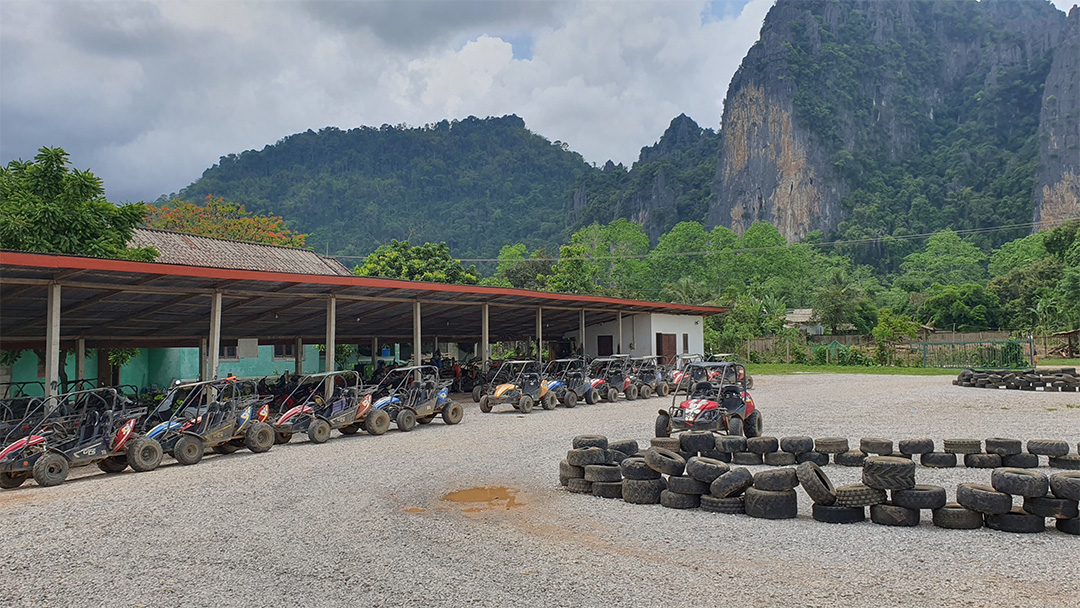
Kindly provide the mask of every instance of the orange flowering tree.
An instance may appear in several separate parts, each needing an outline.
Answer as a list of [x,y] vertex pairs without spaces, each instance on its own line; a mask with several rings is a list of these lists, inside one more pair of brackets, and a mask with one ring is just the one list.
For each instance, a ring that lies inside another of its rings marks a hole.
[[146,227],[192,233],[207,236],[303,248],[307,235],[296,233],[286,228],[282,217],[271,215],[257,215],[247,211],[244,206],[208,194],[202,206],[185,201],[174,200],[160,206],[149,206]]

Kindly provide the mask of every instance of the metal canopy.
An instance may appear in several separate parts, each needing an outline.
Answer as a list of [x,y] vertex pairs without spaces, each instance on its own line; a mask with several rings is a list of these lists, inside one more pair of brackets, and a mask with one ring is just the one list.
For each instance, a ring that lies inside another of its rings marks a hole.
[[326,316],[331,295],[336,301],[336,343],[364,343],[374,337],[413,342],[413,304],[422,303],[422,335],[458,342],[479,341],[482,334],[482,308],[488,303],[490,341],[525,339],[536,335],[537,308],[542,307],[542,335],[557,337],[579,329],[580,312],[586,311],[589,325],[617,320],[620,314],[659,313],[709,316],[725,312],[727,308],[670,304],[594,296],[583,296],[494,287],[452,285],[355,276],[313,275],[230,269],[0,251],[0,349],[43,348],[46,342],[49,285],[60,285],[61,347],[72,349],[81,338],[87,348],[198,346],[207,336],[214,293],[221,293],[221,343],[229,344],[240,338],[258,338],[261,344],[292,344],[298,337],[309,343],[323,343],[327,336]]

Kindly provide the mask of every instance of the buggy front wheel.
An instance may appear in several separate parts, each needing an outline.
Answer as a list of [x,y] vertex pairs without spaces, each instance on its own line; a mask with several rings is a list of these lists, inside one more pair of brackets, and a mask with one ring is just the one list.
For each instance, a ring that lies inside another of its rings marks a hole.
[[618,397],[618,391],[614,388],[609,388],[607,392],[607,400],[613,403],[617,401]]
[[647,385],[643,385],[640,390],[640,397],[646,399],[650,399],[653,395],[653,391],[651,386]]
[[600,400],[600,396],[599,392],[595,389],[590,389],[585,395],[585,400],[587,404],[591,405],[596,404]]
[[731,436],[742,436],[744,433],[744,427],[743,420],[737,416],[728,417],[727,428],[727,434]]
[[530,396],[526,395],[522,395],[519,400],[518,407],[522,413],[530,413],[533,409],[534,404],[533,400]]
[[139,437],[131,442],[128,446],[127,451],[126,460],[129,466],[136,472],[144,472],[154,470],[160,465],[163,455],[163,451],[160,443],[155,439],[147,437]]
[[669,437],[671,432],[671,425],[669,416],[658,415],[655,424],[655,436],[659,438],[665,437]]
[[577,401],[577,397],[576,393],[571,390],[568,390],[565,395],[563,399],[564,406],[568,408],[575,408]]
[[548,410],[554,410],[556,407],[558,402],[554,394],[549,392],[541,400],[543,409]]
[[381,435],[386,433],[389,428],[390,422],[390,418],[386,411],[377,408],[375,411],[369,413],[364,420],[364,428],[370,435]]
[[460,423],[463,418],[464,411],[462,405],[452,401],[443,408],[442,417],[445,424],[452,425]]
[[14,473],[4,472],[0,474],[0,488],[7,489],[13,489],[22,485],[29,476],[25,473]]
[[178,439],[175,445],[173,453],[174,458],[182,465],[192,465],[198,463],[204,455],[205,448],[203,443],[199,438],[189,435],[184,435]]
[[479,408],[481,412],[486,413],[491,412],[492,408],[488,395],[482,395],[479,400]]
[[275,443],[275,436],[272,428],[267,422],[258,422],[249,428],[245,435],[244,444],[252,453],[261,453],[269,451]]
[[112,456],[96,462],[99,469],[106,473],[120,473],[127,469],[128,465],[126,457],[122,455],[117,456]]
[[625,391],[625,395],[627,400],[636,400],[639,395],[639,391],[636,385],[630,385]]
[[59,485],[65,480],[69,472],[69,465],[68,460],[58,454],[50,452],[43,455],[36,461],[33,467],[33,476],[35,480],[40,486],[47,487]]
[[329,424],[325,420],[319,419],[315,419],[309,428],[307,434],[310,442],[319,444],[324,443],[329,439],[331,429]]
[[416,416],[411,410],[403,409],[398,414],[396,420],[397,426],[400,431],[408,432],[414,429],[416,425]]
[[671,391],[671,386],[667,382],[663,382],[660,386],[659,393],[660,391],[661,396],[666,397],[670,395]]
[[763,429],[762,417],[759,411],[756,409],[746,417],[744,428],[746,437],[756,437],[761,436]]
[[483,389],[482,385],[478,384],[472,388],[472,397],[475,402],[480,402],[482,395]]

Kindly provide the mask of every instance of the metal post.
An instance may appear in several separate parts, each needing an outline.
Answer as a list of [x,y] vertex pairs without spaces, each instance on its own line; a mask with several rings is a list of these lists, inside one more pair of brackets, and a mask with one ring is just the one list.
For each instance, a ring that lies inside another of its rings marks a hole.
[[61,296],[61,287],[59,283],[52,283],[48,286],[47,299],[47,308],[45,364],[45,380],[46,384],[45,391],[46,396],[51,396],[59,394],[60,318]]
[[485,372],[489,370],[490,348],[489,321],[489,304],[485,303],[482,307],[481,332],[482,332],[481,341],[481,349],[482,367]]
[[218,374],[220,347],[221,316],[222,312],[222,293],[218,291],[213,294],[212,299],[209,338],[208,337],[207,376],[205,379],[218,379]]
[[204,381],[208,379],[207,375],[208,373],[208,338],[200,338],[199,355],[199,371],[198,376],[200,381]]
[[585,354],[586,326],[586,313],[584,309],[581,309],[579,316],[579,347],[583,357]]
[[421,364],[421,305],[419,301],[413,303],[413,363],[417,366]]
[[617,314],[618,328],[618,343],[616,349],[616,354],[621,354],[621,349],[623,341],[623,320],[622,313],[620,310]]
[[85,339],[79,338],[76,342],[76,380],[86,379],[86,358]]
[[332,294],[327,301],[325,350],[325,372],[336,371],[336,363],[335,359],[336,351],[336,297]]
[[371,356],[371,362],[373,373],[377,366],[379,353],[379,342],[378,337],[373,337],[371,340],[372,355]]
[[294,359],[295,375],[302,375],[303,371],[304,349],[302,337],[296,337],[294,345]]
[[537,343],[538,361],[543,363],[544,359],[543,354],[543,341],[542,318],[542,307],[538,307],[536,313],[536,327]]

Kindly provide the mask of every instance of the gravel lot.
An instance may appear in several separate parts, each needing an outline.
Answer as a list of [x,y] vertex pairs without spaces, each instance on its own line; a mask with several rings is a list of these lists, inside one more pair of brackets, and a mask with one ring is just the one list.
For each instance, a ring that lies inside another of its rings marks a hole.
[[[926,512],[918,528],[889,528],[873,524],[825,525],[810,519],[810,501],[801,490],[799,519],[775,521],[637,505],[566,493],[558,484],[558,464],[576,434],[597,433],[647,444],[657,409],[670,403],[661,398],[520,414],[504,405],[485,415],[465,396],[466,419],[455,428],[438,421],[409,433],[334,438],[316,446],[299,437],[264,454],[211,455],[195,467],[181,467],[168,458],[158,472],[105,476],[96,467],[80,469],[61,487],[46,489],[29,482],[18,490],[0,492],[0,606],[202,606],[206,605],[417,606],[986,606],[1080,606],[1080,539],[1052,530],[1035,535],[937,529]],[[940,451],[942,438],[1057,438],[1080,442],[1080,394],[985,390],[950,386],[950,378],[813,374],[759,377],[754,392],[768,435],[847,436],[856,447],[860,437],[933,437]],[[440,500],[447,492],[487,485],[516,489],[515,506],[486,508]],[[945,486],[952,501],[957,482],[989,483],[989,469],[936,470],[918,467],[917,481]],[[825,469],[836,485],[858,481],[860,470],[830,465]]]

